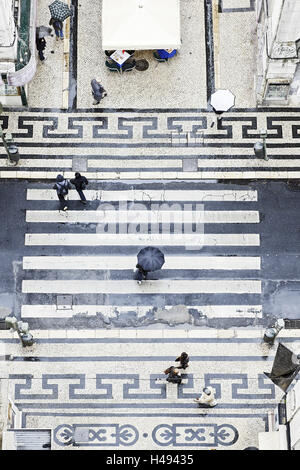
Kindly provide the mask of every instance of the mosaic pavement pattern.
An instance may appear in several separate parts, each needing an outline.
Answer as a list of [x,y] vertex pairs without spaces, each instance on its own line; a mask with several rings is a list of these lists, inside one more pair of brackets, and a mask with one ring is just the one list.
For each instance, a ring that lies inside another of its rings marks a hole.
[[[6,340],[6,357],[10,359],[1,373],[7,378],[5,385],[8,394],[22,413],[22,424],[25,429],[53,429],[52,448],[63,449],[84,448],[111,449],[159,449],[163,450],[190,449],[240,450],[250,446],[258,447],[258,433],[268,429],[267,413],[274,409],[283,393],[264,376],[264,371],[269,371],[276,351],[276,345],[270,349],[262,342],[260,334],[253,331],[227,332],[218,331],[210,332],[174,330],[150,332],[126,330],[104,332],[99,330],[92,335],[79,338],[77,332],[62,337],[50,331],[44,339],[40,333],[36,344],[25,353],[18,354],[18,347],[10,340]],[[174,364],[174,360],[183,349],[190,354],[190,367],[184,371],[182,384],[177,385],[165,383],[163,371],[167,366]],[[218,404],[215,408],[201,408],[193,402],[205,384],[214,387]],[[287,344],[295,339],[291,330],[282,340]]]
[[[90,109],[85,112],[69,113],[38,112],[3,115],[0,118],[4,130],[9,128],[19,146],[21,158],[17,166],[10,166],[3,152],[0,158],[0,178],[32,178],[36,179],[55,178],[57,172],[62,172],[70,178],[72,169],[76,168],[91,179],[126,179],[130,180],[145,179],[153,180],[162,179],[176,180],[197,179],[296,179],[300,177],[299,164],[299,151],[300,123],[297,109],[283,113],[274,109],[271,111],[260,111],[242,110],[227,114],[223,119],[212,127],[214,118],[212,112],[197,110],[171,110],[167,112],[159,112],[151,110],[118,113],[114,110],[101,110],[97,113]],[[261,141],[259,132],[263,129],[267,130],[267,151],[269,160],[255,157],[253,147],[256,142]]]

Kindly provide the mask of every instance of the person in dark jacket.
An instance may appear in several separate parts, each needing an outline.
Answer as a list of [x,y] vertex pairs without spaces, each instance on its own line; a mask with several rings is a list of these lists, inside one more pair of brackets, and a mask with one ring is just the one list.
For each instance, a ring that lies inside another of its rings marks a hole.
[[180,366],[177,368],[182,369],[186,369],[188,366],[189,361],[189,357],[187,353],[186,352],[182,352],[180,356],[175,359],[175,362],[179,362],[180,360]]
[[103,86],[102,85],[101,86],[100,79],[94,79],[91,81],[92,93],[92,94],[94,98],[93,104],[95,105],[99,104],[102,98],[108,95],[107,94],[107,93]]
[[51,18],[49,22],[49,25],[53,26],[53,27],[55,31],[56,36],[56,40],[58,40],[60,36],[61,41],[62,40],[64,39],[63,30],[63,25],[62,21],[54,18]]
[[180,384],[182,380],[181,376],[178,369],[173,366],[170,367],[163,372],[168,375],[166,379],[166,380],[171,383]]
[[76,172],[75,174],[75,178],[70,180],[70,181],[75,187],[80,197],[82,203],[85,204],[87,203],[83,190],[86,189],[87,184],[88,186],[88,181],[86,177],[81,175],[79,172]]
[[38,52],[39,57],[42,62],[45,60],[44,51],[46,47],[46,41],[44,37],[42,38],[37,37],[36,40],[36,45]]
[[138,284],[142,284],[141,283],[142,280],[146,280],[147,278],[148,271],[144,270],[142,266],[139,264],[137,264],[136,267],[138,270],[136,274],[136,277]]
[[62,176],[64,175],[59,174],[56,178],[56,182],[53,187],[53,189],[56,189],[58,198],[60,202],[60,209],[64,211],[68,209],[67,204],[65,200],[65,197],[68,193],[68,191],[71,187],[70,182],[66,179]]

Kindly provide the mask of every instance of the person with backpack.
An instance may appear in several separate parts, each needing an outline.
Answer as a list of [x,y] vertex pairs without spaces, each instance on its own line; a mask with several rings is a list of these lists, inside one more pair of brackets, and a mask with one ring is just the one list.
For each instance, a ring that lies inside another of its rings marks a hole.
[[86,177],[81,175],[79,172],[76,172],[75,174],[75,178],[70,180],[70,181],[75,187],[80,197],[82,203],[85,204],[87,203],[83,190],[85,190],[87,185],[88,185],[88,181]]
[[68,208],[67,204],[65,200],[65,196],[68,194],[68,190],[72,187],[69,181],[62,176],[64,175],[58,174],[56,178],[56,182],[53,187],[53,189],[56,189],[58,198],[60,202],[60,210],[62,210],[66,211]]

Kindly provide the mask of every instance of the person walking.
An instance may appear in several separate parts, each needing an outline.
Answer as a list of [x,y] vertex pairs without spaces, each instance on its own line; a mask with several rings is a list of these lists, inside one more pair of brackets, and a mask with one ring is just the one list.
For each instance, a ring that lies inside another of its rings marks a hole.
[[59,39],[59,37],[62,41],[64,39],[63,30],[63,25],[62,21],[54,18],[51,18],[49,22],[49,25],[53,26],[54,30],[55,30],[56,38],[57,42]]
[[56,189],[58,198],[60,202],[60,210],[62,210],[66,211],[68,208],[67,204],[65,200],[65,197],[68,193],[68,191],[71,187],[70,182],[66,179],[62,176],[64,175],[59,174],[56,178],[56,182],[53,187],[53,189]]
[[88,186],[88,181],[86,177],[81,175],[79,172],[76,172],[75,174],[75,178],[70,180],[70,184],[71,182],[75,187],[80,197],[82,203],[85,204],[87,203],[86,198],[83,192],[84,189],[85,191],[87,184]]
[[98,105],[103,98],[103,97],[107,96],[107,93],[103,86],[101,85],[100,80],[101,79],[93,79],[91,82],[92,91],[92,95],[94,98],[93,105]]
[[187,353],[186,352],[182,352],[180,356],[175,359],[175,362],[179,362],[180,360],[180,366],[177,368],[182,369],[186,369],[188,366],[189,361],[189,357]]
[[212,407],[216,406],[218,404],[216,400],[215,401],[215,396],[214,391],[212,387],[205,387],[203,389],[201,397],[195,399],[194,402],[201,404],[208,405],[206,406]]
[[180,384],[182,380],[181,375],[179,372],[179,369],[174,367],[175,366],[172,366],[170,367],[163,372],[167,375],[168,375],[166,379],[167,381],[167,382],[171,383]]
[[46,47],[46,41],[44,37],[41,38],[37,37],[36,40],[36,45],[38,52],[39,58],[43,63],[45,60],[44,51]]
[[137,264],[136,267],[138,270],[136,274],[136,278],[139,285],[140,284],[142,283],[142,280],[146,280],[147,279],[148,271],[144,270],[142,266],[139,264]]

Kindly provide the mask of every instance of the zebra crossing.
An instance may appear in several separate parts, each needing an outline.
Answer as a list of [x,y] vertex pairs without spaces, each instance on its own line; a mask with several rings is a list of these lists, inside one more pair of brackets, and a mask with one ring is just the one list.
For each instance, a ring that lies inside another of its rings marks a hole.
[[[91,183],[92,189],[84,191],[89,203],[83,210],[76,191],[70,190],[68,197],[69,211],[59,211],[56,191],[33,183],[27,190],[25,247],[23,259],[21,317],[35,321],[100,317],[115,325],[120,316],[134,313],[137,327],[145,319],[152,324],[158,321],[157,310],[162,310],[167,314],[178,307],[189,314],[183,320],[193,324],[195,318],[256,319],[262,318],[260,269],[261,271],[258,199],[257,190],[228,188],[216,189],[213,184],[201,184],[195,189],[168,184],[115,185],[111,183]],[[164,251],[166,261],[161,271],[149,273],[149,279],[140,285],[133,279],[138,250],[147,245],[158,246]]]

